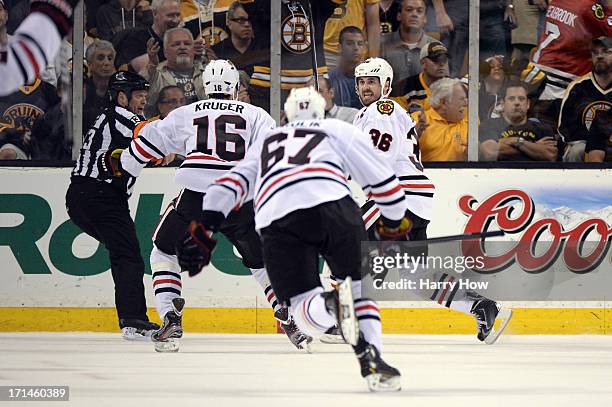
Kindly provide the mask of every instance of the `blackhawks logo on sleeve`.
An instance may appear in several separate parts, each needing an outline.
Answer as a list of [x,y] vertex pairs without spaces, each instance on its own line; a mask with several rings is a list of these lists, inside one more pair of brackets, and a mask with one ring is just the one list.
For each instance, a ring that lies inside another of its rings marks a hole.
[[377,108],[378,112],[382,114],[391,115],[394,110],[394,105],[392,101],[386,100],[376,102],[377,104]]

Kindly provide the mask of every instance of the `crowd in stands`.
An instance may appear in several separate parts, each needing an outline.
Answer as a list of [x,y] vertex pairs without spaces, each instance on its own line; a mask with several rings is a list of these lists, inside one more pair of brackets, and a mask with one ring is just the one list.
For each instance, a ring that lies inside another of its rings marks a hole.
[[[390,97],[407,110],[423,129],[420,145],[423,161],[466,161],[468,148],[468,64],[479,63],[480,76],[478,80],[479,154],[480,161],[521,161],[612,162],[612,1],[597,0],[480,0],[480,61],[468,61],[469,0],[291,0],[281,2],[281,92],[284,99],[291,88],[316,84],[326,103],[326,116],[351,122],[362,105],[355,90],[354,68],[368,57],[383,57],[394,69]],[[240,100],[270,109],[270,0],[85,0],[85,74],[83,88],[83,132],[93,125],[108,103],[107,87],[110,76],[120,69],[138,73],[150,82],[148,97],[142,101],[142,116],[148,119],[163,118],[174,108],[205,98],[202,77],[204,68],[211,59],[230,59],[241,72]],[[71,66],[71,60],[59,58],[38,79],[11,95],[0,98],[0,160],[68,160],[72,158],[70,138],[64,124],[70,101],[62,103],[61,71]],[[0,44],[8,38],[28,11],[29,0],[0,0]]]

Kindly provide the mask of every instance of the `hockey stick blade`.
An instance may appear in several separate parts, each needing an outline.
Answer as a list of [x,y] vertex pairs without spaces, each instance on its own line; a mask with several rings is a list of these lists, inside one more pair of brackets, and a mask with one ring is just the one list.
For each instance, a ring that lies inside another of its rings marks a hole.
[[492,231],[477,233],[465,234],[453,235],[430,238],[423,240],[423,242],[430,243],[437,243],[457,241],[466,240],[478,239],[482,239],[490,237],[504,236],[505,232],[501,230],[496,231]]

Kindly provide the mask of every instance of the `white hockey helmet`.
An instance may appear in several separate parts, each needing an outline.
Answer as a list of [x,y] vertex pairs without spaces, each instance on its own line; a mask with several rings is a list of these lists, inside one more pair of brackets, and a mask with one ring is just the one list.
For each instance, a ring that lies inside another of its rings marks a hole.
[[284,105],[285,113],[289,122],[300,120],[323,119],[325,115],[326,100],[316,91],[314,87],[310,86],[311,87],[298,88],[292,89]]
[[[367,59],[356,67],[354,72],[356,89],[358,92],[357,80],[361,77],[378,77],[381,85],[381,97],[387,97],[391,91],[391,85],[393,81],[393,70],[389,63],[382,58],[374,57]],[[388,81],[389,87],[386,93],[384,91],[384,87]]]
[[239,87],[239,75],[238,71],[232,62],[228,60],[219,60],[211,60],[206,66],[203,74],[204,90],[207,95],[214,94],[223,94],[231,96],[232,99],[237,99]]

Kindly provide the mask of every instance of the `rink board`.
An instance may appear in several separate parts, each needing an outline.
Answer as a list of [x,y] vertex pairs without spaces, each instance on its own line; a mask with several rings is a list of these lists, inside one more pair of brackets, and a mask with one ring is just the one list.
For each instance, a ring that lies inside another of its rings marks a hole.
[[[70,168],[0,168],[0,260],[3,282],[0,286],[0,331],[116,331],[116,316],[113,307],[113,289],[106,252],[97,242],[80,232],[68,219],[64,205],[64,197],[69,181]],[[431,169],[427,173],[436,186],[434,215],[428,231],[430,237],[464,233],[471,218],[460,207],[460,202],[471,197],[480,204],[513,196],[528,197],[535,209],[530,223],[546,218],[558,221],[566,231],[595,219],[604,219],[609,229],[612,222],[612,170]],[[276,326],[259,287],[250,276],[227,241],[222,240],[211,265],[196,278],[183,280],[183,293],[190,308],[185,321],[186,328],[193,332],[250,333],[276,333]],[[530,333],[568,334],[585,333],[603,334],[612,332],[609,298],[598,298],[597,301],[575,301],[508,304],[515,308],[515,317],[509,329],[515,334]],[[385,333],[473,333],[474,319],[443,309],[431,303],[400,303],[382,304]],[[151,169],[143,172],[130,203],[146,264],[151,247],[150,237],[159,215],[180,189],[173,182],[174,169]],[[149,308],[154,305],[149,275],[144,277]],[[610,252],[599,267],[612,270]],[[355,200],[363,201],[363,194],[355,187]],[[522,232],[512,235],[519,239]],[[157,314],[151,308],[149,316]]]

